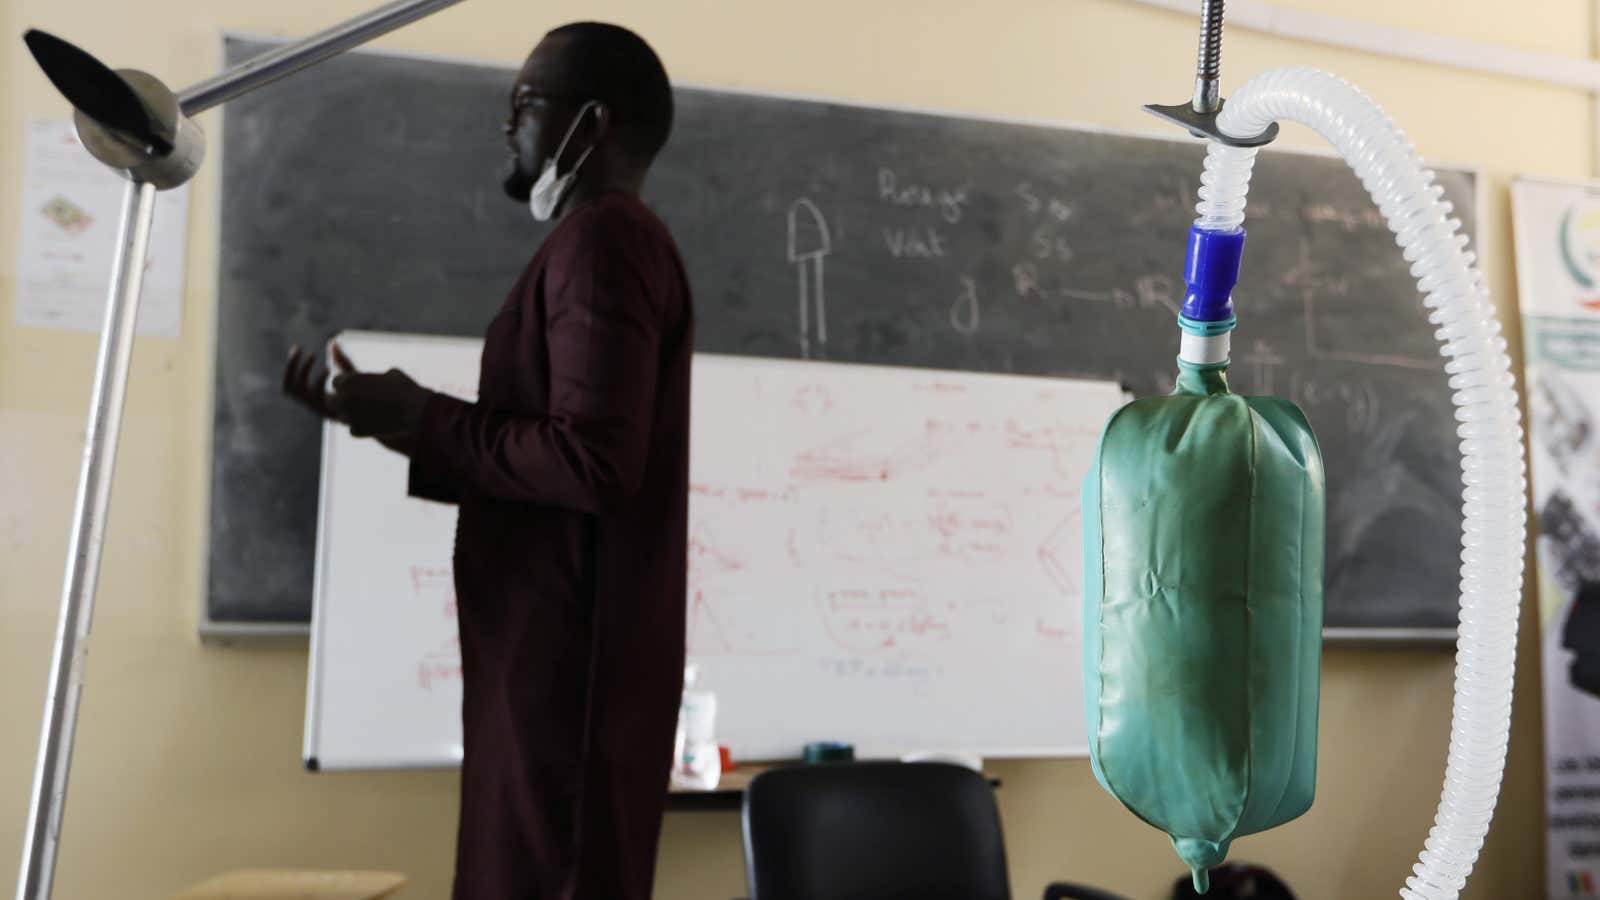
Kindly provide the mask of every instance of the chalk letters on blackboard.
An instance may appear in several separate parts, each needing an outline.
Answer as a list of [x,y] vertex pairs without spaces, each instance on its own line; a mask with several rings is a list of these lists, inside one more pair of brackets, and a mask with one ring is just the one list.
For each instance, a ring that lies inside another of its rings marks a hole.
[[891,256],[897,259],[934,259],[946,257],[946,249],[943,237],[935,228],[918,229],[884,228],[883,235],[886,246]]
[[952,190],[911,183],[903,183],[895,170],[881,167],[878,171],[878,195],[880,200],[893,205],[905,207],[922,207],[938,209],[945,222],[953,225],[960,222],[967,199],[967,186]]

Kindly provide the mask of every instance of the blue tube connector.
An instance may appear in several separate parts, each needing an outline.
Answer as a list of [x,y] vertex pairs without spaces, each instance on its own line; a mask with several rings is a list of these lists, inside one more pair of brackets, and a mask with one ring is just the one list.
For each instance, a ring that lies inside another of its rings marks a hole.
[[1180,319],[1199,326],[1212,325],[1208,330],[1229,330],[1235,318],[1230,294],[1237,284],[1246,234],[1242,228],[1227,232],[1212,231],[1190,226],[1184,276],[1188,286],[1182,306]]

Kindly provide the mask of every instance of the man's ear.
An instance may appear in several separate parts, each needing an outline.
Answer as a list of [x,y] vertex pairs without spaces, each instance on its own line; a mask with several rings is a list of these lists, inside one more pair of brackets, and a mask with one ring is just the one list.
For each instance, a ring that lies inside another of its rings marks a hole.
[[598,144],[608,133],[613,120],[613,114],[608,104],[595,100],[591,113],[586,117],[590,120],[583,130],[588,132],[590,145]]

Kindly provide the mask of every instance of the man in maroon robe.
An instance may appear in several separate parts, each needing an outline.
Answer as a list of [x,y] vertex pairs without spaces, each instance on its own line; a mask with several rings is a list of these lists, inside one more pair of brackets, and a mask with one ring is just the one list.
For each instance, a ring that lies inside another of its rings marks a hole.
[[658,59],[642,39],[618,27],[581,22],[549,33],[530,54],[515,83],[506,131],[513,157],[506,192],[557,223],[487,328],[476,404],[422,389],[401,372],[361,373],[335,349],[333,391],[324,394],[313,356],[292,351],[284,388],[307,405],[410,457],[412,494],[460,504],[454,558],[464,676],[464,751],[454,900],[628,900],[649,897],[667,788],[684,661],[688,428],[693,319],[690,292],[673,238],[637,196],[649,165],[666,140],[672,117],[671,87]]

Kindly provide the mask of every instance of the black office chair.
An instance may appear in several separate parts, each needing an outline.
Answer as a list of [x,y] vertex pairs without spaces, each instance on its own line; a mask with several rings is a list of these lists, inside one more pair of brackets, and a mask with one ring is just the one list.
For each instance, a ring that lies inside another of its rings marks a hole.
[[[940,763],[873,762],[792,766],[758,774],[746,791],[743,807],[744,846],[749,900],[1011,900],[1000,820],[991,787],[981,774],[960,766]],[[1048,886],[1043,900],[1125,900],[1115,895],[1073,884],[1059,883]]]

